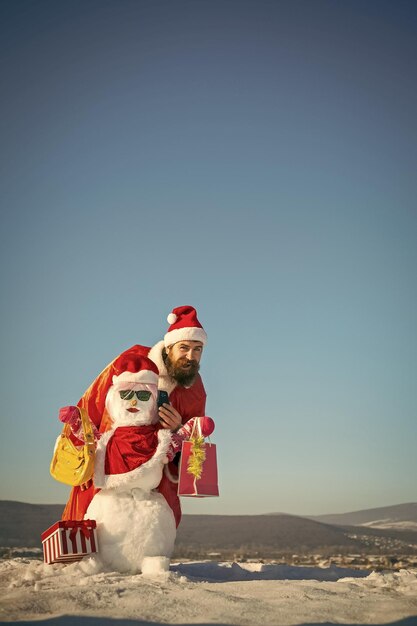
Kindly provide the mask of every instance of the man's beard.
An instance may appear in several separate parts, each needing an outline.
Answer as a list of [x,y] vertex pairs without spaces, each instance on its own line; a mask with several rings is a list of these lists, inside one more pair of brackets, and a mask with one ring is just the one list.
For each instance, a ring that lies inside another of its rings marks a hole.
[[[168,375],[180,385],[186,387],[192,386],[199,371],[199,363],[194,360],[189,360],[185,357],[178,358],[177,361],[173,362],[164,350],[163,358],[167,371]],[[189,368],[183,369],[182,365],[190,363]]]

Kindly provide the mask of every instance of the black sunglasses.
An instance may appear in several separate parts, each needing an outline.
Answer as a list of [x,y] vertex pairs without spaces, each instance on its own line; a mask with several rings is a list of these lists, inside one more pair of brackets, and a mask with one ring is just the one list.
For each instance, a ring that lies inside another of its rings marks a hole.
[[146,390],[140,390],[136,391],[132,390],[123,390],[119,392],[119,394],[122,400],[130,400],[136,395],[137,399],[141,401],[148,401],[151,396],[151,392]]

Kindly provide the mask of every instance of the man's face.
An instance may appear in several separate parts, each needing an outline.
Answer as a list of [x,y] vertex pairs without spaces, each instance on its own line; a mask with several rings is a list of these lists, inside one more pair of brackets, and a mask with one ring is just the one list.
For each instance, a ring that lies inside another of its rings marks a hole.
[[181,386],[191,386],[195,379],[199,370],[199,363],[202,355],[203,347],[202,342],[196,341],[182,341],[174,344],[166,349],[167,356],[166,361],[166,365],[169,375],[177,381]]

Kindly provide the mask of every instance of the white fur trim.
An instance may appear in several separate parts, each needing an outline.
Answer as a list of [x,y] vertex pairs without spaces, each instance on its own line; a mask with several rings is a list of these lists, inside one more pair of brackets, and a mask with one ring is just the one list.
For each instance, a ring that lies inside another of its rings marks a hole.
[[[96,462],[98,461],[96,466],[95,481],[94,479],[95,486],[109,489],[124,486],[128,486],[129,482],[135,481],[140,478],[142,474],[146,473],[156,465],[164,465],[167,461],[167,454],[171,441],[171,431],[163,429],[158,431],[158,444],[154,454],[147,462],[135,469],[121,474],[105,475],[104,468],[105,456],[107,444],[114,432],[114,430],[105,433],[99,442],[100,445],[103,441],[103,446],[99,456],[99,445],[97,449]],[[102,475],[99,473],[102,467]]]
[[113,385],[121,383],[135,383],[152,384],[156,385],[158,381],[158,377],[157,374],[149,370],[141,370],[135,373],[127,371],[122,372],[119,376],[114,375],[112,379]]
[[103,434],[99,440],[97,444],[95,460],[94,477],[94,486],[100,488],[104,487],[105,481],[105,459],[107,443],[113,434],[116,429],[111,429]]
[[160,341],[154,346],[153,346],[148,354],[148,358],[149,358],[154,362],[157,367],[159,371],[158,388],[167,391],[169,395],[174,389],[177,385],[176,381],[175,381],[168,375],[165,364],[162,357],[162,351],[164,347],[164,341]]
[[201,341],[204,345],[207,341],[207,335],[203,328],[195,327],[186,327],[184,328],[178,328],[167,332],[164,337],[164,343],[166,347],[178,342],[187,340],[192,341]]

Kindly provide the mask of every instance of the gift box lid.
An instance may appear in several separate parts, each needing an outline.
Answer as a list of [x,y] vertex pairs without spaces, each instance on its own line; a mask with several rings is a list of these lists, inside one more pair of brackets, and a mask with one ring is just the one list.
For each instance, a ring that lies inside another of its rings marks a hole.
[[77,521],[69,520],[60,520],[56,522],[41,534],[42,541],[46,540],[49,536],[55,532],[60,528],[71,530],[75,528],[87,528],[88,530],[92,530],[96,528],[96,521],[88,519],[86,520]]

